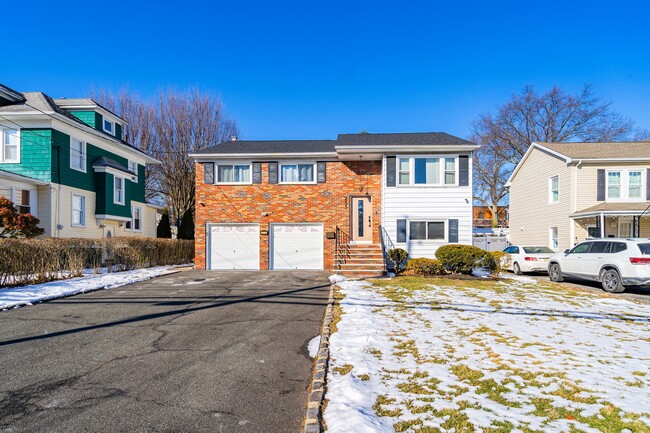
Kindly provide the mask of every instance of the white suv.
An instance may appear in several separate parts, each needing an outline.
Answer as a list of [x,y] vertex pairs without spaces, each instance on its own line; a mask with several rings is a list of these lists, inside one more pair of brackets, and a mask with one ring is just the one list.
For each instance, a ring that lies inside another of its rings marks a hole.
[[571,249],[551,256],[548,269],[550,279],[557,282],[563,281],[564,277],[571,277],[601,282],[603,289],[608,292],[613,293],[623,292],[626,286],[650,286],[650,239],[628,239],[609,238],[605,239],[596,239],[580,243]]

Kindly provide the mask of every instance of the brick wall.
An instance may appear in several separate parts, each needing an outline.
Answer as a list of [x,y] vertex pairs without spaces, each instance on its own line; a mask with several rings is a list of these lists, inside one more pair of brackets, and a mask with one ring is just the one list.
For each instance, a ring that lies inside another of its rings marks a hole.
[[[343,162],[327,162],[327,182],[319,184],[297,185],[268,184],[268,163],[262,163],[262,183],[249,185],[230,185],[204,184],[203,164],[196,163],[196,200],[195,265],[197,269],[206,269],[206,223],[260,223],[260,230],[270,230],[269,223],[319,222],[323,223],[325,232],[334,232],[338,226],[347,233],[350,233],[350,196],[363,196],[368,192],[371,196],[373,211],[373,243],[379,243],[379,226],[381,222],[381,161],[359,161]],[[269,269],[269,247],[270,235],[261,235],[260,244],[260,269]],[[335,239],[324,239],[324,269],[333,269]],[[268,216],[261,215],[268,212]]]

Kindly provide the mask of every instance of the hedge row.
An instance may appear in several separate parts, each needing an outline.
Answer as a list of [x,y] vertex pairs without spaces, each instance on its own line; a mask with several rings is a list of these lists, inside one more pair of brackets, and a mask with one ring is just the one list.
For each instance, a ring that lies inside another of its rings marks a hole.
[[0,287],[40,283],[65,278],[80,276],[84,269],[93,269],[97,272],[100,267],[107,266],[113,271],[121,271],[156,266],[184,264],[192,262],[194,255],[194,242],[187,240],[119,237],[107,239],[50,238],[44,239],[0,239]]
[[447,273],[472,274],[473,269],[478,268],[486,269],[497,279],[502,269],[503,252],[488,252],[472,245],[448,244],[438,248],[435,253],[437,259],[421,258],[409,258],[406,251],[398,248],[392,249],[388,252],[388,258],[394,262],[397,273],[404,271],[410,275],[420,275],[424,276],[443,275]]

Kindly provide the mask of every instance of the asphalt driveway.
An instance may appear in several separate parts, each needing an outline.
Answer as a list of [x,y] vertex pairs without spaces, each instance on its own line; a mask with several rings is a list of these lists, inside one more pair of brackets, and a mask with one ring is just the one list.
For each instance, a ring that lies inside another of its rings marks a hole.
[[119,288],[91,293],[0,313],[0,364],[3,376],[0,385],[0,432],[298,432],[304,415],[312,363],[307,352],[307,342],[319,333],[329,289],[327,274],[322,272],[222,272],[188,271]]
[[[602,288],[601,283],[597,282],[574,279],[568,279],[561,283],[569,287],[598,294],[606,294],[609,296],[620,298],[639,303],[650,304],[650,287],[627,287],[623,293],[607,293]],[[551,281],[546,273],[533,273],[528,275],[540,281],[545,282]]]

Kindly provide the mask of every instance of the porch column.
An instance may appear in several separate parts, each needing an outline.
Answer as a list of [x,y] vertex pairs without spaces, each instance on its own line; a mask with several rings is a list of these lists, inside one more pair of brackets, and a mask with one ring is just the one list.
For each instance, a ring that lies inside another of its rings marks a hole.
[[606,231],[605,227],[606,219],[603,213],[601,213],[599,217],[600,219],[600,238],[605,238]]
[[640,224],[641,216],[634,216],[633,218],[633,222],[632,237],[635,238],[639,238],[640,236]]

